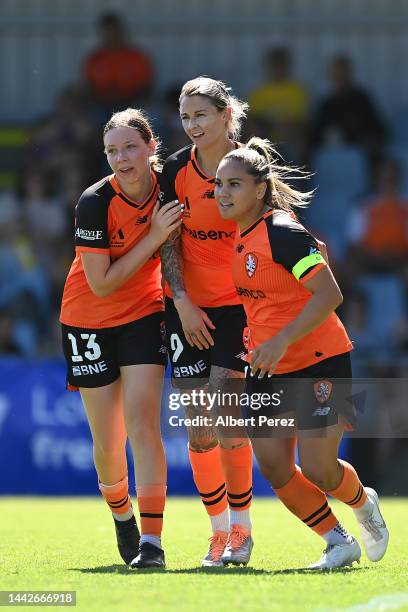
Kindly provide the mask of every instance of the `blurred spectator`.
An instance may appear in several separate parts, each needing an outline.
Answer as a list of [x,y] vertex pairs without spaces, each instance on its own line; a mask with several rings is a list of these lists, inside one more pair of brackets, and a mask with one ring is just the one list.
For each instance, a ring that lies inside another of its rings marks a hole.
[[179,109],[179,99],[182,83],[174,84],[164,91],[163,95],[161,96],[159,112],[156,114],[152,112],[153,123],[156,130],[159,135],[163,145],[164,150],[160,152],[163,158],[188,145],[190,142],[184,131],[180,118]]
[[14,334],[14,317],[11,309],[1,308],[0,311],[0,355],[22,355],[22,351],[15,339]]
[[42,257],[42,263],[47,265],[59,249],[66,234],[67,220],[62,200],[54,195],[55,190],[54,181],[44,173],[33,169],[28,171],[24,177],[23,186],[23,197],[24,215],[29,233],[33,242],[37,257]]
[[356,377],[367,375],[365,368],[366,364],[376,358],[378,354],[378,350],[382,348],[382,337],[370,326],[369,315],[370,306],[367,294],[362,290],[355,289],[348,294],[344,303],[344,322],[349,335],[353,342],[355,350],[351,353],[354,374]]
[[398,163],[391,159],[387,159],[378,164],[376,175],[376,192],[369,201],[355,208],[350,215],[348,235],[351,247],[350,260],[355,273],[376,272],[376,273],[393,272],[399,273],[408,261],[408,201],[403,199],[400,194],[401,169]]
[[124,25],[120,17],[113,13],[106,13],[101,16],[98,22],[98,29],[100,40],[98,48],[85,57],[83,67],[85,80],[89,88],[93,101],[100,111],[99,120],[104,123],[113,111],[121,110],[125,106],[143,105],[153,85],[154,73],[152,63],[146,53],[127,42]]
[[336,55],[329,64],[329,77],[331,85],[331,90],[326,97],[321,100],[315,115],[312,138],[314,146],[334,141],[343,143],[360,145],[373,154],[379,151],[384,142],[386,134],[385,124],[378,111],[371,96],[361,87],[353,81],[353,68],[351,59],[344,55]]
[[80,165],[84,174],[84,180],[95,175],[100,158],[95,123],[87,110],[83,94],[77,86],[68,86],[61,91],[57,97],[54,109],[51,114],[40,121],[34,128],[28,152],[28,158],[27,162],[29,166],[36,166],[43,171],[63,175],[71,165]]
[[285,47],[274,47],[267,51],[264,60],[264,66],[266,79],[264,83],[259,86],[249,94],[250,111],[249,124],[249,131],[267,136],[283,150],[285,157],[300,159],[304,158],[304,145],[305,127],[308,111],[308,96],[304,87],[292,78],[292,67],[290,51]]

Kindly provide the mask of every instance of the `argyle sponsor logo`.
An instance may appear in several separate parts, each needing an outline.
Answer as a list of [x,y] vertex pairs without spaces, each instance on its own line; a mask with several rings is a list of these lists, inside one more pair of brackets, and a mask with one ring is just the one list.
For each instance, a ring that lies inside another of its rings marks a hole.
[[329,381],[320,381],[314,384],[314,390],[316,398],[322,404],[326,402],[329,398],[331,394],[332,390],[332,383]]
[[75,232],[75,237],[84,240],[92,241],[97,240],[101,240],[103,236],[102,237],[103,233],[102,230],[90,230],[79,228],[77,228]]
[[255,273],[258,264],[258,260],[257,256],[252,253],[248,253],[245,258],[245,266],[247,274],[249,278],[252,278]]

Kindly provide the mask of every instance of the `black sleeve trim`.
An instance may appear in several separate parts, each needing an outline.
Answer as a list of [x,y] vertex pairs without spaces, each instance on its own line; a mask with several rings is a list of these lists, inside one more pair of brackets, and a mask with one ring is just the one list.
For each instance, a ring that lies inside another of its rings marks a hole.
[[75,245],[84,247],[100,249],[109,249],[108,222],[108,211],[111,198],[107,198],[108,190],[105,185],[97,190],[90,188],[85,191],[81,196],[75,210]]
[[159,198],[162,205],[178,198],[175,187],[176,179],[177,175],[181,168],[187,165],[191,158],[191,153],[192,145],[188,145],[188,146],[175,153],[165,160],[160,178],[160,193]]
[[[282,265],[289,273],[294,274],[298,280],[321,262],[321,255],[316,240],[297,220],[293,219],[287,214],[282,213],[266,217],[265,221],[268,234],[272,257],[274,262]],[[302,260],[305,260],[305,270],[298,276],[294,269]]]

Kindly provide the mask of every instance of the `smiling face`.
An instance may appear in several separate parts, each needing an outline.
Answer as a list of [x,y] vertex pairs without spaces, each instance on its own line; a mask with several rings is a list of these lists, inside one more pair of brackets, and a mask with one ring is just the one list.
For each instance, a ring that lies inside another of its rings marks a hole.
[[264,208],[264,198],[267,186],[265,182],[257,183],[254,177],[247,172],[243,163],[232,158],[227,158],[222,160],[218,167],[215,180],[215,196],[221,216],[225,219],[234,220],[239,224],[241,228],[245,228],[260,216]]
[[104,136],[105,153],[109,164],[115,174],[120,186],[127,192],[131,192],[138,184],[140,180],[150,175],[150,156],[154,154],[156,147],[156,143],[152,138],[148,144],[143,139],[140,133],[137,129],[129,127],[118,127],[110,130]]
[[183,96],[180,103],[180,115],[182,122],[183,128],[188,136],[194,144],[201,148],[207,147],[212,145],[220,139],[228,138],[228,122],[230,114],[230,109],[220,110],[214,105],[208,97],[200,95],[195,95],[191,96]]

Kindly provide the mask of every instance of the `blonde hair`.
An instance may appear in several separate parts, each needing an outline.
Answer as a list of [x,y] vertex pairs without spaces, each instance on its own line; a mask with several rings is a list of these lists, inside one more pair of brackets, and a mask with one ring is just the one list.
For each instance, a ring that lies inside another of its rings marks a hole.
[[240,100],[232,94],[232,89],[221,81],[204,76],[200,76],[185,83],[182,88],[179,99],[180,103],[184,96],[191,97],[195,95],[200,95],[208,98],[215,107],[220,111],[222,111],[229,107],[231,108],[231,117],[228,123],[228,134],[230,138],[234,140],[238,139],[241,131],[242,122],[246,116],[250,105]]
[[124,110],[114,113],[105,125],[103,129],[103,138],[112,129],[123,127],[130,127],[136,129],[140,134],[144,142],[147,144],[153,139],[157,142],[157,146],[155,154],[149,157],[152,169],[156,170],[160,170],[162,165],[159,156],[157,152],[161,145],[160,141],[154,134],[147,114],[142,109],[128,108]]
[[303,192],[293,188],[286,182],[301,179],[309,179],[312,175],[298,167],[286,165],[280,155],[268,140],[256,137],[252,137],[245,146],[232,151],[222,159],[233,159],[242,163],[248,173],[254,177],[256,183],[267,182],[267,187],[264,198],[265,204],[275,209],[281,209],[290,212],[297,207],[304,207],[308,205],[315,190]]

